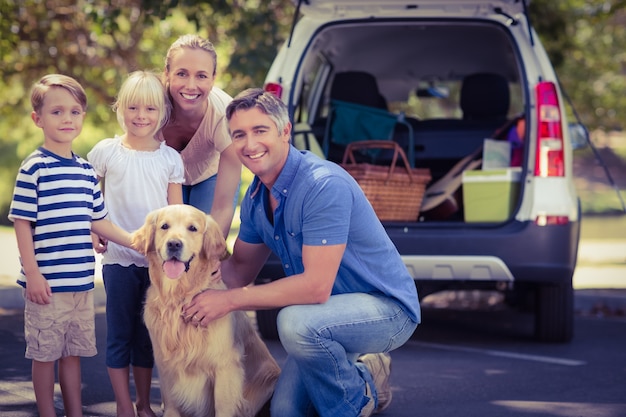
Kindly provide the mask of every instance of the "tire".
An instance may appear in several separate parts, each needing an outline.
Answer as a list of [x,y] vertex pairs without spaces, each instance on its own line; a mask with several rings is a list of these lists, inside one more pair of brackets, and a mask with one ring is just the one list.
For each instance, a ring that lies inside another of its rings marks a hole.
[[573,337],[574,317],[574,291],[571,283],[564,285],[542,285],[537,287],[536,291],[535,314],[535,337],[538,341],[556,343],[566,343],[571,341]]
[[257,325],[259,332],[264,339],[269,340],[278,340],[278,334],[276,322],[277,316],[280,309],[273,309],[269,310],[256,310],[256,317]]

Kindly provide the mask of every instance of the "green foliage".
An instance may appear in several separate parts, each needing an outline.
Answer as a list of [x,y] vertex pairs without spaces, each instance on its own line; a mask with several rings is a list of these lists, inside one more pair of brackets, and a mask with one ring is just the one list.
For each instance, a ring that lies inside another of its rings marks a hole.
[[0,10],[3,16],[15,16],[0,21],[1,85],[9,93],[0,98],[3,119],[21,120],[23,115],[15,112],[15,108],[27,108],[29,86],[46,73],[57,72],[68,74],[77,79],[87,91],[90,103],[90,121],[97,125],[109,123],[112,117],[106,106],[113,102],[118,88],[126,75],[135,69],[162,69],[167,48],[179,36],[185,33],[197,33],[212,40],[218,50],[220,75],[216,83],[233,93],[245,87],[261,84],[270,61],[287,33],[293,8],[289,0],[206,1],[102,0],[79,0],[75,2],[64,0],[23,0],[17,5],[7,0],[0,0]]
[[[610,213],[615,214],[623,214],[621,211],[621,202],[614,189],[591,190],[579,190],[579,193],[581,201],[581,210],[585,215],[598,214],[606,214]],[[620,189],[621,199],[626,201],[626,190]]]
[[138,69],[162,70],[168,46],[183,33],[195,33],[211,39],[218,53],[218,74],[216,84],[232,94],[248,87],[261,85],[272,58],[288,33],[294,8],[291,0],[230,0],[208,1],[178,0],[46,0],[0,0],[0,87],[4,93],[0,97],[0,154],[0,192],[0,223],[6,223],[6,215],[19,162],[42,143],[41,131],[34,126],[30,116],[29,90],[31,85],[46,73],[64,73],[77,79],[87,91],[89,107],[82,133],[75,143],[74,150],[83,157],[95,143],[120,131],[115,116],[110,107],[121,84],[128,73]]
[[556,69],[565,92],[569,95],[582,119],[589,129],[622,130],[625,126],[625,121],[621,115],[626,114],[626,97],[623,93],[626,88],[626,0],[533,0],[530,4],[532,22],[540,37]]

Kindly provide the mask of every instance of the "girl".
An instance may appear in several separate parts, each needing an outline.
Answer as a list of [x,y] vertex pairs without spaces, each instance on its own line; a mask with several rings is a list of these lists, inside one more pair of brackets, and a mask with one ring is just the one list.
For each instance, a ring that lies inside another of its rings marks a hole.
[[[112,221],[131,233],[142,226],[148,213],[153,210],[171,204],[182,204],[182,185],[184,174],[182,158],[179,153],[154,137],[169,118],[170,105],[159,77],[151,72],[137,71],[131,74],[123,84],[113,108],[125,134],[100,141],[89,153],[88,157],[98,176],[104,179],[104,198]],[[135,417],[135,412],[130,395],[129,384],[130,365],[132,365],[136,392],[136,408],[138,417],[155,417],[150,407],[150,390],[154,360],[149,334],[143,322],[142,311],[146,292],[149,285],[148,263],[143,255],[114,243],[98,242],[96,251],[103,252],[103,276],[106,294],[107,341],[106,364],[116,400],[118,417]]]

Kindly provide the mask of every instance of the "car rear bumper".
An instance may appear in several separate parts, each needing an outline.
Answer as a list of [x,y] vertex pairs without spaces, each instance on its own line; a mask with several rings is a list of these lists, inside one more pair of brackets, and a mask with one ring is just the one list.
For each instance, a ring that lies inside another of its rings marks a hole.
[[580,222],[572,222],[562,225],[539,226],[532,222],[523,222],[513,221],[504,225],[488,227],[443,227],[432,228],[421,225],[414,227],[400,227],[393,225],[387,225],[387,231],[404,260],[415,280],[532,282],[541,283],[571,283],[576,261],[580,227]]

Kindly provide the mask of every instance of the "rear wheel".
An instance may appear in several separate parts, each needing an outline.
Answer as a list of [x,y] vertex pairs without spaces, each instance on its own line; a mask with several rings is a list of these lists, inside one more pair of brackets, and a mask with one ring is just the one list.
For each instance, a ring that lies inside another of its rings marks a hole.
[[537,287],[535,297],[535,336],[538,341],[545,342],[565,343],[571,341],[573,337],[574,317],[574,291],[571,282],[563,285],[541,285]]

